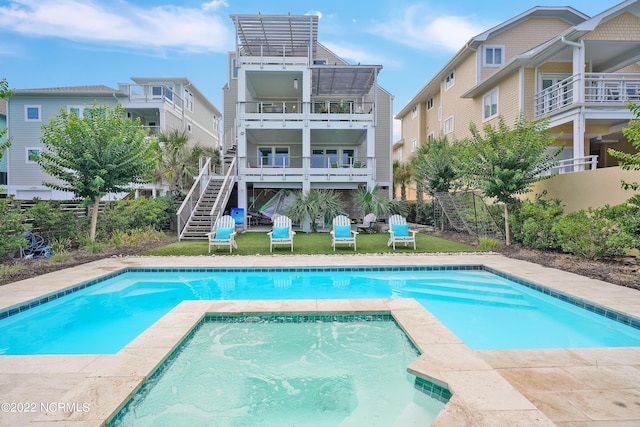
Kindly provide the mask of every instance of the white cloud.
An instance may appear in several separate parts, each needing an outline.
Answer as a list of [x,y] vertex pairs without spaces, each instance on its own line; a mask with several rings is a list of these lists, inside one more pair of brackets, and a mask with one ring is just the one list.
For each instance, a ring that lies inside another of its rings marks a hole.
[[307,12],[306,11],[305,15],[317,15],[319,20],[322,19],[323,15],[322,12],[315,10],[311,10]]
[[393,41],[404,44],[416,49],[427,51],[444,49],[448,51],[456,52],[462,48],[467,41],[495,24],[484,22],[474,18],[457,16],[437,15],[435,11],[424,4],[409,6],[396,17],[385,23],[374,23],[371,32]]
[[205,10],[213,10],[217,9],[221,7],[227,7],[229,6],[226,0],[213,0],[205,4],[204,2],[201,7]]
[[177,6],[159,6],[148,8],[142,8],[123,1],[115,2],[103,2],[92,0],[14,0],[7,6],[0,7],[0,26],[6,31],[11,31],[34,37],[57,37],[74,41],[98,43],[121,46],[133,49],[179,49],[191,52],[225,52],[230,48],[233,39],[229,28],[225,26],[222,18],[207,12],[203,9],[185,8]]
[[370,65],[379,65],[384,64],[384,66],[389,66],[398,62],[394,59],[386,58],[380,55],[374,54],[356,47],[347,45],[343,43],[338,44],[321,41],[322,44],[338,56],[346,60],[350,60],[351,63],[358,63]]

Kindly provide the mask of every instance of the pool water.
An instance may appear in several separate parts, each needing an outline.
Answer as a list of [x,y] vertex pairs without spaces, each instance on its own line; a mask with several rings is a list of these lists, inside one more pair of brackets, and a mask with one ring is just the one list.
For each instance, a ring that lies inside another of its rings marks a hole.
[[131,426],[258,426],[262,427],[277,426],[428,426],[445,404],[425,395],[414,387],[415,377],[407,373],[407,366],[420,355],[393,320],[363,321],[325,321],[281,323],[277,319],[254,321],[250,318],[242,322],[202,323],[178,353],[145,384],[109,425],[114,427]]
[[302,269],[240,269],[181,271],[134,271],[123,273],[69,295],[24,311],[0,321],[0,354],[110,354],[118,351],[183,300],[259,300],[387,298],[391,297],[414,298],[432,313],[472,349],[517,349],[640,346],[640,330],[570,304],[487,271],[479,270],[424,270],[409,267],[388,269],[378,268]]

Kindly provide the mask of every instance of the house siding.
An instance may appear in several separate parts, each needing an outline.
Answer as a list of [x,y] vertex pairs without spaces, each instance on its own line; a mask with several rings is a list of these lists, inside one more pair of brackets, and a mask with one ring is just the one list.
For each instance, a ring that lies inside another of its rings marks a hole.
[[[484,44],[482,49],[478,49],[477,55],[484,55],[484,45],[501,45],[505,46],[505,63],[511,61],[514,57],[523,53],[545,42],[550,39],[552,35],[559,34],[570,27],[568,23],[562,20],[554,18],[534,18],[508,29],[488,39]],[[481,81],[485,80],[496,72],[501,67],[482,67],[481,76]],[[482,59],[479,64],[483,64]]]
[[583,41],[596,40],[619,41],[640,40],[640,18],[630,13],[626,12],[601,24],[593,31],[583,37]]
[[[9,184],[13,186],[29,186],[36,190],[45,182],[61,183],[41,170],[38,164],[27,163],[25,151],[27,147],[39,148],[43,149],[44,147],[41,141],[43,126],[60,113],[61,109],[66,110],[67,105],[89,105],[95,102],[99,104],[114,106],[117,102],[111,95],[100,98],[90,97],[56,97],[49,96],[45,98],[41,97],[23,96],[16,94],[9,100],[8,128],[12,144],[8,151],[8,162]],[[24,109],[26,105],[41,105],[41,122],[29,122],[25,121]],[[47,188],[46,193],[51,193]]]
[[[630,153],[637,152],[620,132],[633,116],[626,107],[626,99],[635,99],[639,96],[640,66],[635,55],[640,45],[640,2],[622,2],[591,19],[569,7],[535,7],[475,37],[405,106],[397,117],[401,122],[405,156],[412,138],[417,134],[442,133],[446,118],[454,116],[454,132],[446,136],[452,141],[470,136],[468,129],[470,121],[478,125],[496,125],[498,117],[483,122],[483,96],[498,88],[498,115],[503,117],[507,125],[511,126],[522,112],[527,119],[548,118],[550,125],[550,133],[558,138],[554,145],[568,147],[564,173],[579,172],[592,167],[594,160],[590,155],[598,155],[598,167],[616,166],[618,160],[608,155],[607,148],[615,148]],[[409,118],[413,104],[426,102],[433,95],[435,108],[427,112],[424,123],[417,130]],[[484,50],[488,46],[503,46],[505,63],[510,68],[485,66],[483,60]],[[574,81],[544,89],[539,85],[544,74],[552,75],[558,82],[565,77],[574,76]],[[455,69],[455,85],[445,92],[443,77],[447,75]],[[615,77],[615,73],[631,74],[622,80]],[[584,54],[584,64],[573,63]]]

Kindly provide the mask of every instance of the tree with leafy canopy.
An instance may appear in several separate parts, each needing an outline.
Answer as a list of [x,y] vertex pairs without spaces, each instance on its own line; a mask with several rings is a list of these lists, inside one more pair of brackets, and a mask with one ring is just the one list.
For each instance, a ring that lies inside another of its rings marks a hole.
[[[636,104],[629,102],[627,105],[630,110],[635,114],[636,119],[630,121],[628,127],[624,128],[622,131],[624,135],[631,143],[637,151],[636,153],[627,153],[612,149],[608,150],[609,154],[621,160],[620,167],[625,170],[631,170],[640,171],[640,104]],[[640,183],[636,182],[630,183],[623,181],[621,186],[626,190],[640,190]]]
[[44,182],[45,186],[62,191],[71,192],[88,204],[93,202],[93,207],[89,240],[94,241],[95,237],[99,203],[102,197],[109,193],[128,191],[131,185],[149,182],[152,171],[157,163],[156,152],[152,138],[148,138],[138,118],[134,121],[125,117],[125,109],[120,104],[113,106],[93,104],[85,107],[82,118],[61,108],[60,113],[43,126],[42,142],[45,148],[40,154],[37,161],[44,172],[59,180],[59,182]]
[[[11,140],[7,139],[3,141],[3,137],[7,134],[7,128],[0,128],[0,159],[2,159],[4,153],[10,145],[10,141]],[[12,96],[13,92],[9,88],[6,78],[3,78],[0,82],[0,99],[7,99]]]
[[561,150],[551,151],[547,150],[556,140],[550,134],[547,121],[527,121],[521,114],[510,130],[501,116],[495,128],[488,124],[484,127],[484,136],[472,122],[470,129],[472,137],[465,141],[462,156],[464,164],[464,177],[483,191],[484,195],[504,204],[505,229],[506,245],[510,245],[511,241],[509,225],[509,206],[515,202],[515,195],[528,193],[535,182],[550,177],[541,175],[557,164]]

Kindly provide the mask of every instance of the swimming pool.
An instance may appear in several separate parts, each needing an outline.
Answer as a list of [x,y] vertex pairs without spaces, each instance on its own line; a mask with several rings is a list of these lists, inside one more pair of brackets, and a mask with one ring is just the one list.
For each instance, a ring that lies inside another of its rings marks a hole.
[[417,390],[416,377],[407,373],[407,366],[420,354],[389,315],[241,316],[209,317],[199,324],[191,335],[161,368],[137,392],[109,425],[114,427],[137,426],[211,425],[213,419],[216,426],[278,426],[289,425],[346,426],[380,425],[426,426],[430,424],[444,406],[447,399],[434,399]]
[[[638,322],[595,306],[582,304],[592,311],[562,301],[563,294],[548,295],[477,266],[468,266],[459,268],[410,267],[316,268],[130,269],[66,295],[62,292],[53,296],[53,300],[43,299],[0,321],[0,354],[107,354],[116,352],[183,300],[336,299],[404,297],[416,299],[468,345],[473,349],[506,349],[635,346],[640,345],[640,332]],[[617,317],[618,322],[607,317]]]

